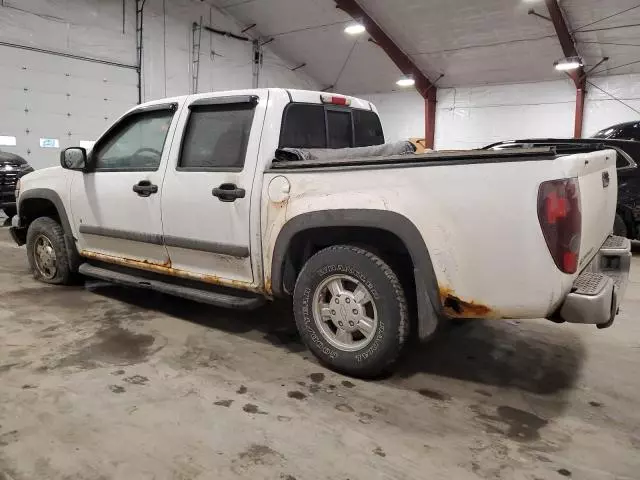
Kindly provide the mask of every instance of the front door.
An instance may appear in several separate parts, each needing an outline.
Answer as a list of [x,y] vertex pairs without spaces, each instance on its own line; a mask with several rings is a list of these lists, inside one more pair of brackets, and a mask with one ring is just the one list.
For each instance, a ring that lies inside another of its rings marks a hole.
[[198,96],[190,97],[181,119],[179,131],[185,131],[181,143],[176,140],[166,172],[163,188],[163,223],[165,243],[174,269],[186,272],[192,277],[213,283],[220,283],[242,288],[250,288],[254,281],[250,252],[250,228],[251,196],[266,101],[254,96],[236,95],[232,96],[206,97]]
[[110,262],[139,266],[146,264],[167,264],[168,255],[163,243],[161,216],[161,187],[171,139],[177,122],[176,103],[144,108],[126,116],[110,129],[96,144],[90,158],[90,163],[95,166],[95,171],[74,177],[71,187],[71,211],[78,235],[78,247],[82,256]]

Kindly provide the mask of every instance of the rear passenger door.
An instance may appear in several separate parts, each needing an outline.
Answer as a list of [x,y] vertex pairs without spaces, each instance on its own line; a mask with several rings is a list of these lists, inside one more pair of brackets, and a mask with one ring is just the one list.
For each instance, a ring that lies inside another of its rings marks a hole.
[[[265,98],[247,95],[221,96],[193,96],[188,101],[178,128],[183,137],[174,143],[163,186],[162,207],[162,219],[165,245],[168,251],[172,267],[189,277],[209,282],[248,288],[254,283],[251,260],[251,194],[267,97],[266,91]],[[256,218],[256,230],[260,226]]]

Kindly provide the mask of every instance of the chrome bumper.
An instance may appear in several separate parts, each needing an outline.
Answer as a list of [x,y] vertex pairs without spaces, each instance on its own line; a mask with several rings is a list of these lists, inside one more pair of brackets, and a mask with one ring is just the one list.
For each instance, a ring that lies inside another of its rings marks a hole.
[[601,328],[605,328],[611,325],[618,311],[628,283],[631,258],[631,244],[629,239],[617,236],[610,236],[590,263],[574,281],[571,291],[567,296],[559,311],[560,319],[571,323],[594,324]]

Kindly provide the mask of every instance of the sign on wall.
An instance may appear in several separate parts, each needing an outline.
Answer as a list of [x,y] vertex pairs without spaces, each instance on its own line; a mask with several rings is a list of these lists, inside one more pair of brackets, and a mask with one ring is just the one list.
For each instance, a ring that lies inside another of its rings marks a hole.
[[40,147],[43,148],[60,148],[59,145],[59,141],[58,139],[48,138],[40,138]]

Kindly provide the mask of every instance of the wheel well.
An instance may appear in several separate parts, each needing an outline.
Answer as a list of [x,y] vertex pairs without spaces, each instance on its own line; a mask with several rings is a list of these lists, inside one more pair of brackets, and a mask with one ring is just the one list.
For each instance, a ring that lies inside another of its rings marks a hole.
[[284,260],[282,280],[283,291],[288,294],[292,294],[298,276],[302,268],[308,259],[320,250],[333,245],[347,244],[357,246],[368,250],[384,259],[398,276],[410,301],[415,297],[415,287],[413,271],[413,263],[410,253],[401,239],[387,230],[369,227],[321,227],[308,229],[298,233],[290,240]]
[[37,218],[45,216],[50,217],[60,222],[59,213],[54,203],[50,200],[42,198],[29,198],[24,200],[20,203],[19,214],[25,226],[27,226]]

